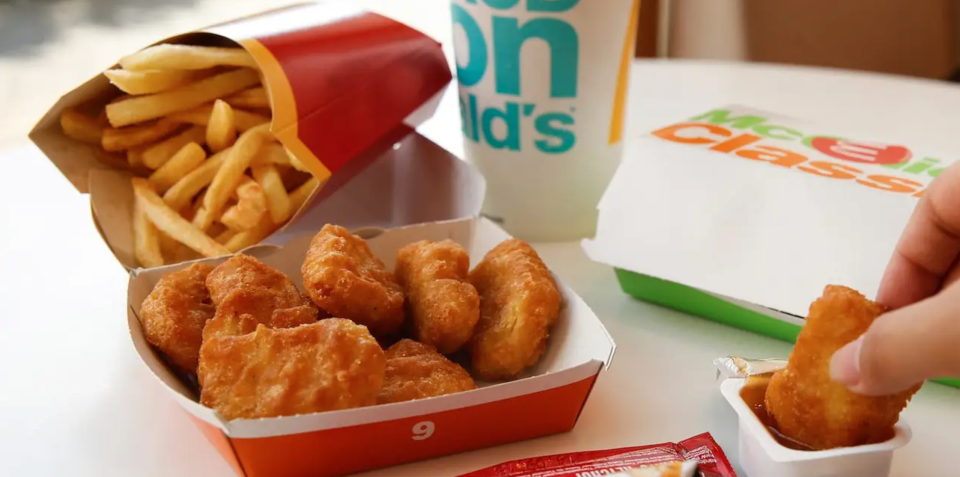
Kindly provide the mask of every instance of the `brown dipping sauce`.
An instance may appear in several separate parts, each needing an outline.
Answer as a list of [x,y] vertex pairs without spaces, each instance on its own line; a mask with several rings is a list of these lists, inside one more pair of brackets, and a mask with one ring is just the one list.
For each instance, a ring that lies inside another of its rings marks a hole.
[[751,409],[758,418],[765,426],[776,441],[785,447],[796,450],[803,451],[814,451],[811,447],[799,441],[790,438],[780,433],[776,426],[776,422],[768,412],[765,406],[765,395],[772,373],[768,374],[749,376],[740,392],[740,396]]

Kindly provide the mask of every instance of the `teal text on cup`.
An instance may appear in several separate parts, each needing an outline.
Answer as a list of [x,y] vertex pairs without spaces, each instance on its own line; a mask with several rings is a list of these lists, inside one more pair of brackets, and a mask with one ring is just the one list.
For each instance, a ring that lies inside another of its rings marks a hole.
[[[453,24],[461,27],[467,40],[468,57],[459,59],[457,67],[458,83],[467,88],[476,85],[484,78],[491,66],[494,72],[494,88],[498,97],[482,99],[495,104],[478,104],[478,98],[475,94],[461,90],[460,105],[463,135],[470,141],[487,143],[491,148],[519,151],[531,145],[543,153],[558,154],[569,151],[576,144],[575,123],[575,102],[578,92],[579,40],[576,29],[569,23],[560,18],[546,16],[525,21],[522,25],[513,13],[521,9],[527,12],[561,13],[575,7],[579,0],[465,0],[469,5],[481,2],[495,11],[488,29],[493,37],[491,49],[480,24],[466,9],[455,3],[451,4]],[[549,95],[551,101],[550,110],[534,101],[513,101],[509,97],[521,97],[521,49],[526,42],[535,38],[547,44],[550,52]],[[536,135],[531,138],[522,138],[521,121],[532,121]],[[495,134],[494,125],[498,120],[505,126],[502,134]],[[557,111],[558,101],[568,100],[569,104]]]

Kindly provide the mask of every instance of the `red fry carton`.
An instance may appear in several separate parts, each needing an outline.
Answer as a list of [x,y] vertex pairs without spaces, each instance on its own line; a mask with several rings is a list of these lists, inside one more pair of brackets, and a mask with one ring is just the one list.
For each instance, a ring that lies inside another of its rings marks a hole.
[[[325,188],[338,188],[397,140],[411,133],[418,123],[429,116],[452,76],[439,44],[422,33],[396,21],[340,3],[328,2],[299,5],[267,12],[165,39],[157,43],[242,47],[253,56],[271,104],[271,133],[323,184],[334,178]],[[58,121],[65,109],[93,104],[104,105],[122,94],[101,74],[61,97],[30,132],[31,139],[79,191],[90,194],[94,219],[102,236],[119,261],[127,268],[136,268],[132,230],[133,196],[129,171],[124,161],[105,160],[106,153],[66,137]],[[279,230],[297,221],[315,200],[308,200]]]

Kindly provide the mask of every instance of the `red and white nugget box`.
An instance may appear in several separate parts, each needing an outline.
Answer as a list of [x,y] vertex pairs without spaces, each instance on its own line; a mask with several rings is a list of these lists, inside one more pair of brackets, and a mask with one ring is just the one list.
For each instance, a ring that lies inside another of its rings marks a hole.
[[[162,275],[186,267],[182,264],[131,272],[128,293],[128,324],[138,354],[239,475],[249,477],[336,476],[572,430],[601,370],[611,361],[615,346],[602,324],[580,297],[560,282],[564,304],[542,360],[519,380],[496,383],[481,383],[478,390],[417,401],[280,418],[225,421],[217,412],[199,404],[197,394],[167,367],[144,338],[137,316],[141,303]],[[287,274],[298,286],[303,283],[300,268],[312,234],[327,222],[342,224],[360,232],[368,239],[372,251],[392,269],[397,249],[418,239],[453,239],[468,249],[473,267],[491,247],[510,237],[494,223],[476,216],[484,192],[483,180],[472,167],[414,132],[379,157],[348,183],[323,199],[294,226],[275,238],[284,245],[260,245],[245,251]],[[425,223],[389,228],[397,224],[417,221]],[[213,264],[224,261],[224,257],[206,261]]]
[[[270,99],[272,118],[270,131],[327,190],[342,185],[373,158],[430,116],[452,76],[440,44],[421,32],[389,18],[351,6],[348,2],[322,2],[301,4],[265,12],[164,39],[158,43],[242,47],[253,56]],[[66,108],[103,104],[122,95],[101,73],[61,97],[30,132],[30,138],[80,192],[89,193],[96,225],[116,258],[127,268],[137,268],[132,229],[133,192],[130,169],[105,160],[98,149],[66,137],[58,120]],[[296,223],[313,201],[309,200],[278,232]]]

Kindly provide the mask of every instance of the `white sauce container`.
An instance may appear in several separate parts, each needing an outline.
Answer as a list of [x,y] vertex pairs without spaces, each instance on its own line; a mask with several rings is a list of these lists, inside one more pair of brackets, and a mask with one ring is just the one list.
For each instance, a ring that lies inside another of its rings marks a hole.
[[881,443],[820,451],[803,451],[791,449],[777,442],[739,393],[747,380],[741,378],[730,378],[721,383],[721,392],[739,416],[739,462],[747,477],[884,477],[889,475],[894,450],[907,444],[912,436],[910,428],[902,419],[895,427],[894,438]]

